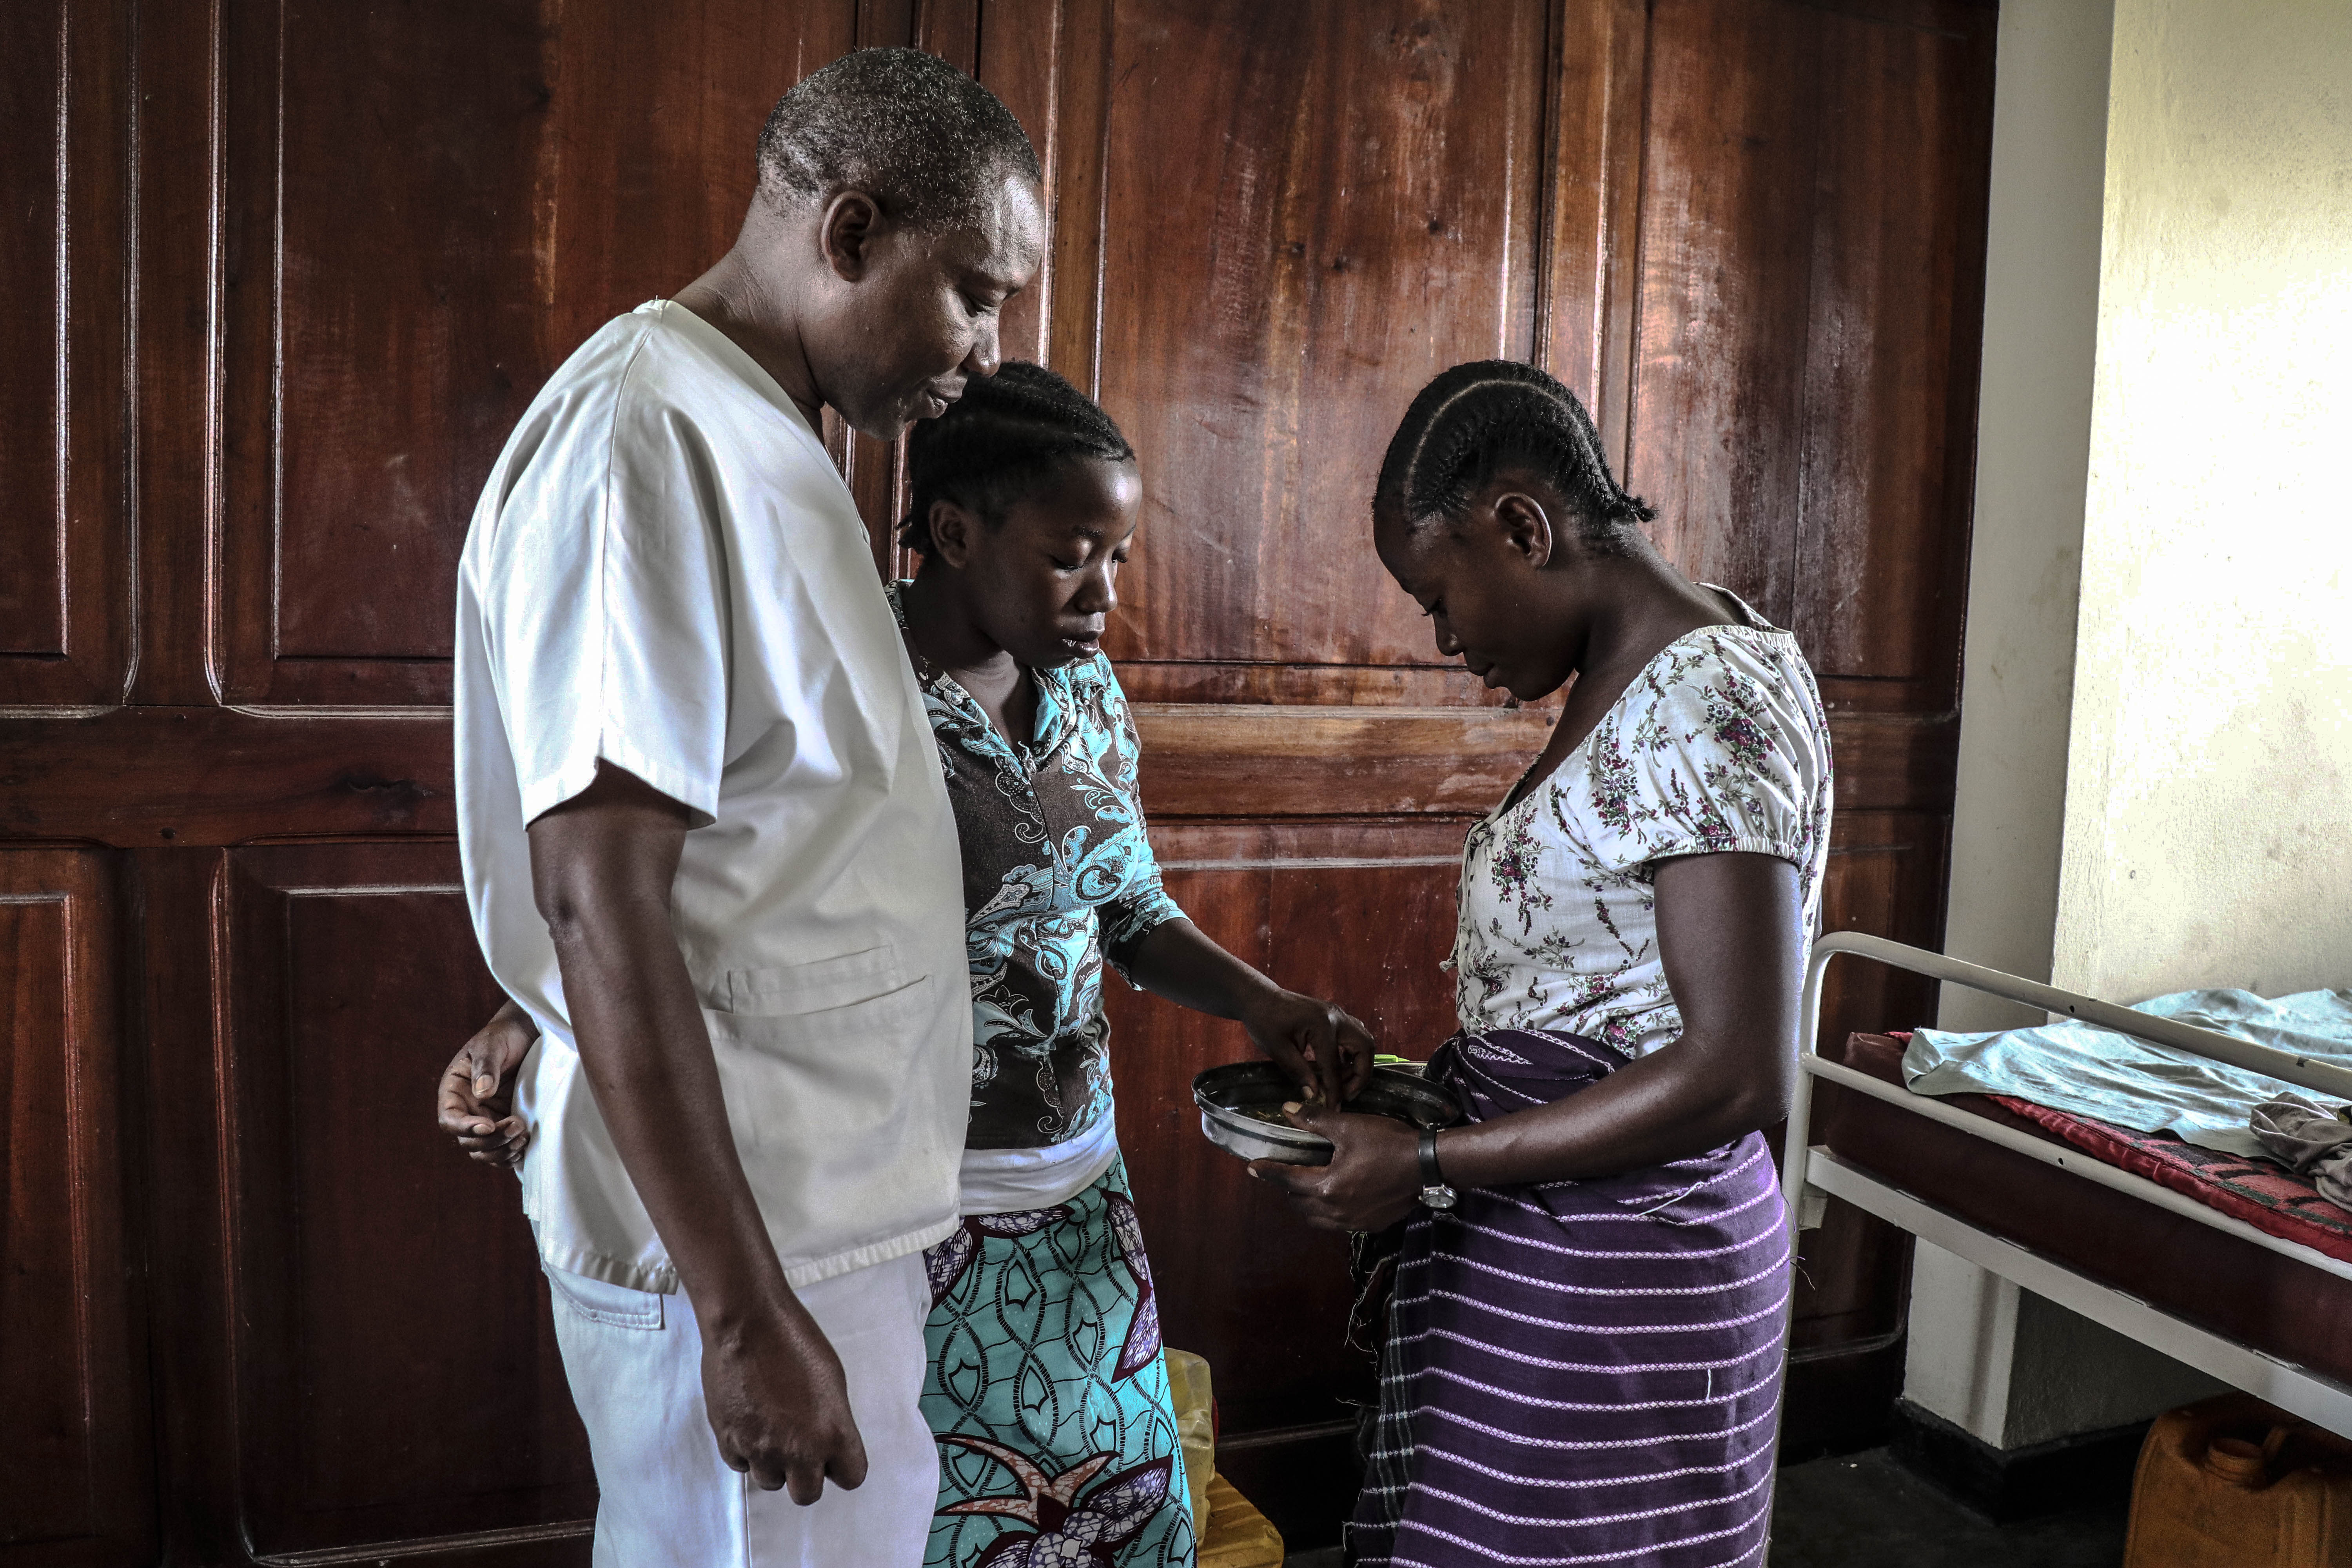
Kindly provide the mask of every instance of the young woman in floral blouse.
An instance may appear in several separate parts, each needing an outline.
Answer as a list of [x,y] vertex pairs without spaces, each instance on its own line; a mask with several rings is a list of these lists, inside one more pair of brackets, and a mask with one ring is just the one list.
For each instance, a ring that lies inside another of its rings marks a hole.
[[[1255,1044],[1305,1082],[1344,1094],[1370,1073],[1370,1041],[1360,1024],[1329,1004],[1285,990],[1201,933],[1164,891],[1137,796],[1138,740],[1121,689],[1099,645],[1136,527],[1141,489],[1132,449],[1101,409],[1052,372],[1013,361],[908,436],[911,511],[901,538],[923,558],[914,579],[888,585],[935,734],[961,839],[975,1040],[971,1112],[962,1173],[964,1224],[926,1255],[934,1292],[922,1409],[941,1444],[941,1490],[926,1563],[935,1568],[1078,1563],[1176,1568],[1194,1563],[1196,1543],[1142,1238],[1118,1142],[1102,984],[1105,960],[1134,984],[1193,1009],[1243,1023]],[[443,1122],[478,1160],[512,1163],[527,1133],[491,1097],[472,1097],[483,1076],[499,1081],[530,1046],[529,1021],[510,1007],[464,1048],[443,1079]]]
[[1524,701],[1570,689],[1548,746],[1465,846],[1454,956],[1460,1028],[1430,1066],[1470,1114],[1433,1137],[1375,1118],[1308,1110],[1297,1118],[1335,1141],[1328,1168],[1253,1167],[1321,1224],[1363,1232],[1406,1222],[1395,1264],[1372,1462],[1349,1534],[1356,1563],[1576,1563],[1711,1568],[1762,1563],[1790,1289],[1784,1213],[1760,1130],[1783,1117],[1794,1070],[1799,989],[1819,903],[1832,802],[1829,731],[1812,677],[1794,641],[1730,594],[1682,577],[1638,531],[1654,514],[1612,479],[1590,417],[1565,387],[1530,366],[1493,361],[1447,371],[1418,396],[1391,443],[1375,493],[1375,542],[1384,565],[1430,617],[1439,650]]

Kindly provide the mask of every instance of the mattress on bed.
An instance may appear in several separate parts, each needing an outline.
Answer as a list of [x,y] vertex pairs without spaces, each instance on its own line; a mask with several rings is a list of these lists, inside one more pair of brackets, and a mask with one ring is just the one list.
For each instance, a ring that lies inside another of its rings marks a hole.
[[[1979,1138],[1824,1081],[1816,1084],[1816,1137],[1849,1162],[1965,1221],[2231,1339],[2344,1382],[2352,1383],[2352,1283],[2246,1240]],[[1857,1034],[1825,1056],[1900,1088],[1903,1043],[1884,1035]],[[2056,1144],[2065,1141],[1986,1095],[1937,1096],[1937,1102]]]
[[2320,1193],[2315,1182],[2271,1161],[2245,1159],[2163,1132],[2149,1133],[2082,1117],[2011,1096],[1993,1096],[1996,1102],[2102,1161],[2147,1178],[2270,1234],[2304,1245],[2340,1261],[2352,1264],[2352,1211],[2336,1205]]

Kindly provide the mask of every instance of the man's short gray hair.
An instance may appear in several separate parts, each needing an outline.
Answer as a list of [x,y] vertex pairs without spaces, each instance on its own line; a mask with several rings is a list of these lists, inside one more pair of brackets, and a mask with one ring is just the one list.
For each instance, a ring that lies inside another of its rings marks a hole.
[[932,54],[908,48],[868,48],[851,53],[811,74],[777,101],[757,143],[761,188],[772,200],[796,205],[852,188],[873,196],[891,218],[928,229],[978,223],[984,218],[1004,177],[1014,173],[1036,183],[1042,176],[1034,149],[1015,117],[990,89]]

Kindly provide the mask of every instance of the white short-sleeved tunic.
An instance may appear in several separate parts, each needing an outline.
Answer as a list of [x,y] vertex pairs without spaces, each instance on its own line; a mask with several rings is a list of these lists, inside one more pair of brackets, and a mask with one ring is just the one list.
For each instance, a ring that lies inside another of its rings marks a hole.
[[1770,626],[1735,596],[1717,588],[1746,624],[1704,627],[1678,638],[1654,657],[1580,746],[1545,780],[1472,828],[1465,848],[1453,959],[1463,1029],[1541,1029],[1580,1034],[1635,1058],[1677,1038],[1683,1026],[1658,955],[1654,883],[1657,860],[1696,854],[1749,851],[1785,858],[1800,868],[1808,932],[1816,927],[1832,801],[1831,741],[1814,679],[1790,634]]
[[677,1278],[615,1148],[581,1066],[552,943],[533,896],[527,824],[591,784],[603,760],[631,772],[693,812],[673,889],[672,924],[701,1005],[741,1164],[791,1283],[796,1287],[921,1250],[954,1228],[972,1052],[957,837],[932,734],[856,507],[816,435],[777,384],[733,342],[683,307],[657,300],[605,325],[573,354],[532,401],[488,478],[462,557],[458,587],[457,750],[460,841],[467,900],[491,972],[544,1031],[519,1074],[515,1107],[534,1132],[521,1172],[526,1208],[551,1266],[639,1290],[672,1292]]

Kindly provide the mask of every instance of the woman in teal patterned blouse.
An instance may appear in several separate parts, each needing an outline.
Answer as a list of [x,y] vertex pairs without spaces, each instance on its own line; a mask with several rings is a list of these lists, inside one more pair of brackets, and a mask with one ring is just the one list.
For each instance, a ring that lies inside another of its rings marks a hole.
[[[1106,958],[1133,984],[1185,1005],[1244,1024],[1255,1043],[1305,1081],[1318,1071],[1329,1085],[1369,1069],[1370,1037],[1337,1007],[1284,990],[1201,933],[1164,891],[1136,794],[1138,740],[1121,689],[1099,644],[1134,531],[1141,489],[1131,448],[1102,411],[1052,372],[1013,362],[909,437],[912,510],[901,536],[923,564],[894,595],[939,743],[961,841],[975,1021],[974,1092],[963,1172],[965,1226],[929,1255],[934,1296],[924,1409],[942,1445],[942,1490],[927,1563],[943,1568],[1108,1560],[1136,1568],[1192,1563],[1194,1544],[1149,1271],[1116,1132],[1101,980]],[[1112,1549],[1108,1559],[1064,1555],[1081,1542]]]
[[[908,437],[912,508],[900,537],[922,560],[913,579],[889,586],[938,743],[961,838],[975,1039],[971,1110],[963,1167],[963,1226],[927,1255],[933,1291],[923,1410],[941,1445],[941,1487],[926,1568],[1017,1568],[1084,1560],[1135,1568],[1181,1568],[1195,1562],[1195,1542],[1147,1258],[1117,1137],[1101,979],[1106,960],[1135,985],[1208,1015],[1241,1021],[1260,1049],[1327,1095],[1350,1093],[1370,1071],[1371,1040],[1339,1007],[1284,989],[1200,932],[1164,891],[1137,796],[1138,741],[1123,694],[1100,643],[1135,531],[1141,488],[1132,449],[1105,413],[1051,371],[1013,361]],[[485,1065],[502,1076],[529,1046],[528,1023],[510,1008],[464,1049],[449,1072],[463,1086]],[[507,1116],[488,1134],[460,1138],[475,1157],[504,1163],[520,1156],[524,1131]]]

